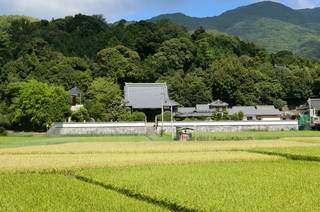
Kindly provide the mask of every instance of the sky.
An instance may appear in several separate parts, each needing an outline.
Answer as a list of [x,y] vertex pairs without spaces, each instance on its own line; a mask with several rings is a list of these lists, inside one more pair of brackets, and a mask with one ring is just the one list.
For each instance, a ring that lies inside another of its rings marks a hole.
[[[195,17],[203,17],[220,15],[222,13],[228,10],[262,1],[264,0],[0,0],[0,15],[10,15],[15,14],[31,16],[37,18],[50,20],[53,18],[59,18],[80,13],[89,15],[98,14],[102,14],[109,23],[111,23],[121,19],[132,20],[139,20],[148,19],[154,16],[166,13],[170,13],[181,12],[187,15]],[[274,0],[295,9],[320,7],[320,0]]]

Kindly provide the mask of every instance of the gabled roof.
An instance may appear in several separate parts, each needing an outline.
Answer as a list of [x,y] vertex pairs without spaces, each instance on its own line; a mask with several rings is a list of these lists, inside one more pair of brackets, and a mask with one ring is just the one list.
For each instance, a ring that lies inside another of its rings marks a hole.
[[275,110],[275,109],[274,105],[257,105],[256,108],[258,110]]
[[74,87],[73,88],[69,90],[69,94],[72,96],[76,96],[80,93],[82,93],[82,91],[76,86]]
[[229,104],[218,99],[219,100],[216,100],[209,104],[210,106],[215,107],[228,107],[229,105]]
[[209,105],[205,104],[197,104],[196,107],[196,112],[203,113],[207,113],[205,112],[210,113],[211,111],[209,107]]
[[212,116],[212,113],[209,108],[209,110],[206,109],[210,107],[207,105],[197,105],[197,107],[184,107],[178,108],[177,114],[181,115],[179,116],[182,117],[208,117]]
[[308,101],[308,105],[312,108],[316,109],[320,109],[320,98],[310,98]]
[[229,110],[229,114],[232,115],[236,113],[242,112],[245,116],[252,115],[257,115],[264,116],[262,115],[269,116],[281,116],[282,114],[282,112],[274,107],[275,106],[263,105],[262,105],[254,107],[255,106],[236,106]]
[[165,106],[178,106],[179,104],[169,98],[168,91],[166,83],[126,83],[124,88],[124,92],[125,100],[127,106],[130,106],[135,109],[158,109],[162,107],[162,103]]
[[194,107],[180,107],[182,108],[178,108],[177,112],[183,114],[190,114],[195,112],[196,108]]
[[230,115],[232,115],[236,113],[242,112],[245,115],[255,115],[256,113],[256,108],[253,106],[235,106],[233,107],[229,110],[228,111]]

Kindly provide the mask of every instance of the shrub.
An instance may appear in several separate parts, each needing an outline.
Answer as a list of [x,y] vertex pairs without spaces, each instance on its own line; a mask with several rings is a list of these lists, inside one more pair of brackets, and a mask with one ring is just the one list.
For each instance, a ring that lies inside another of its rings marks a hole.
[[221,113],[216,111],[217,110],[213,110],[212,112],[212,116],[211,119],[217,121],[218,121],[222,120],[222,114]]
[[83,107],[82,106],[79,110],[72,112],[71,116],[71,120],[76,122],[80,122],[89,121],[90,119],[90,117],[87,109]]
[[0,127],[0,135],[5,136],[7,135],[7,132],[5,128],[4,127]]
[[142,112],[133,112],[131,115],[131,121],[145,121],[146,117],[146,115]]
[[137,121],[145,121],[146,119],[146,115],[142,112],[134,112],[132,113],[129,112],[125,113],[120,116],[118,121],[126,122]]
[[198,119],[194,118],[185,118],[184,121],[192,122],[193,121],[198,121]]
[[[169,111],[165,111],[163,115],[164,115],[164,121],[171,121],[171,112]],[[157,119],[158,121],[162,121],[162,116],[160,113],[158,116],[157,114]]]

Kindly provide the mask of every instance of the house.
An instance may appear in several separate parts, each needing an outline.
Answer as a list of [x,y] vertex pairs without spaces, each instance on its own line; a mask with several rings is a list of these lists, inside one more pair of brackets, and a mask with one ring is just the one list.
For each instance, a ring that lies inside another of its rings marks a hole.
[[180,117],[187,118],[204,117],[208,117],[212,116],[212,112],[208,104],[197,104],[196,107],[182,107],[177,109],[177,113],[175,114],[178,115]]
[[238,106],[232,107],[229,111],[228,109],[229,115],[232,115],[241,112],[244,114],[244,120],[256,120],[273,121],[277,121],[281,120],[282,116],[282,112],[274,107],[273,105],[261,105],[257,106]]
[[211,111],[214,110],[218,112],[222,112],[226,111],[229,106],[229,104],[218,99],[219,100],[216,100],[210,103],[209,106],[209,107]]
[[319,126],[320,124],[320,98],[309,98],[307,102],[303,105],[299,106],[296,110],[298,110],[301,117],[301,120],[308,121],[310,121],[311,126]]
[[176,102],[170,99],[169,96],[167,87],[166,83],[125,83],[124,92],[124,98],[126,106],[130,107],[134,111],[140,111],[145,113],[147,117],[148,121],[154,121],[156,115],[161,113],[162,106],[166,110],[170,110],[175,111],[179,103]]

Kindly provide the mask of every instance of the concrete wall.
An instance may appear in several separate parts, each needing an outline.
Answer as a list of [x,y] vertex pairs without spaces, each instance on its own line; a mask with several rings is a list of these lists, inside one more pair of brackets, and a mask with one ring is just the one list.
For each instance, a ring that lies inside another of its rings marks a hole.
[[[253,130],[274,131],[278,131],[285,130],[283,131],[295,130],[299,130],[298,121],[218,121],[216,122],[175,122],[171,124],[170,122],[164,122],[164,126],[163,128],[166,133],[170,133],[176,130],[176,127],[185,127],[194,129],[197,132],[233,132]],[[158,124],[157,132],[159,133],[161,132],[162,124],[160,121]]]
[[72,135],[110,135],[114,134],[123,135],[142,135],[146,134],[150,130],[146,125],[144,122],[133,122],[131,123],[56,123],[48,132],[48,134]]

